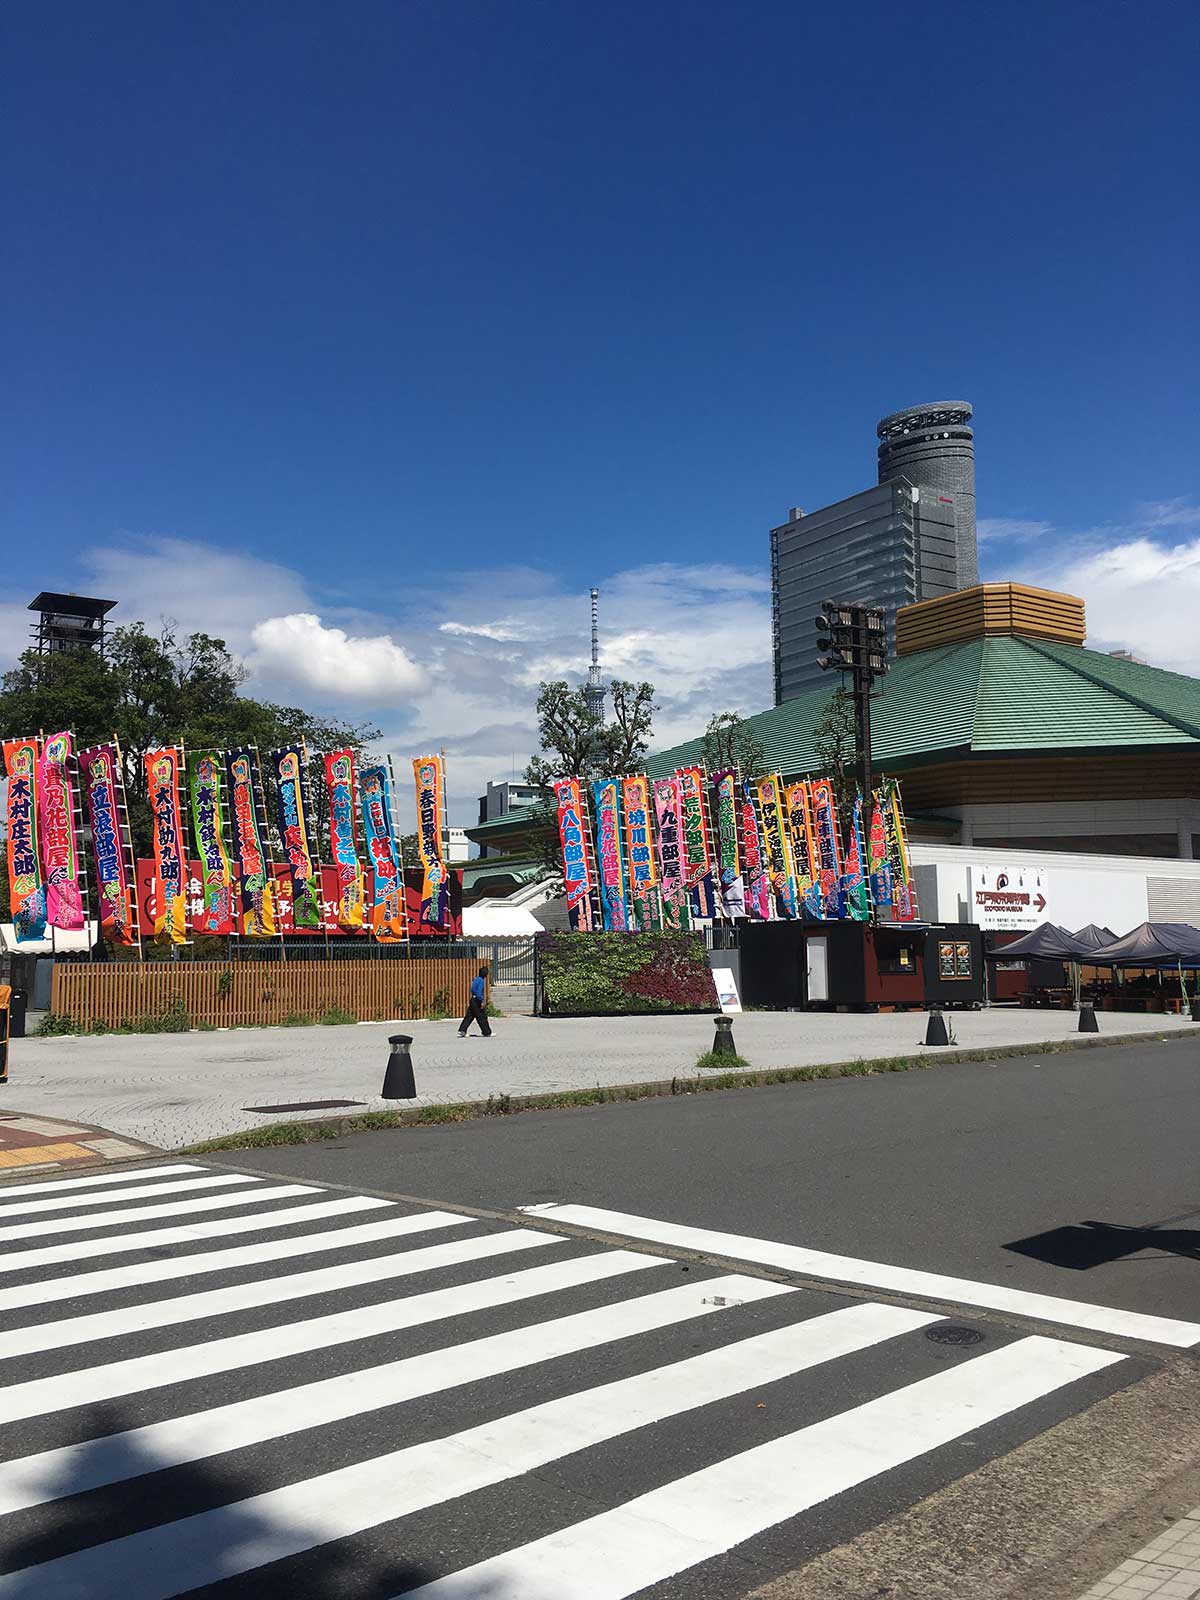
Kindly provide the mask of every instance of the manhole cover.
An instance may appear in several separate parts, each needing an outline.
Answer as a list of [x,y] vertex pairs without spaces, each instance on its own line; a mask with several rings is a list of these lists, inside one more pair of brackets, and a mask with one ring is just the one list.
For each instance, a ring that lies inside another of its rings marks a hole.
[[333,1099],[266,1105],[258,1105],[243,1107],[245,1111],[264,1113],[276,1113],[294,1111],[341,1108],[364,1105],[367,1103],[343,1099]]
[[939,1325],[927,1330],[925,1337],[936,1343],[960,1346],[975,1345],[984,1341],[986,1334],[969,1327],[950,1325]]

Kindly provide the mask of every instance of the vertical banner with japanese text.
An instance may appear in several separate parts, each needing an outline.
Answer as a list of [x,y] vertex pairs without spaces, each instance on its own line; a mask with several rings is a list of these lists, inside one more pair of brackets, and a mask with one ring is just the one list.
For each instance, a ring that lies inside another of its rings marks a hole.
[[240,916],[238,920],[241,934],[250,938],[274,938],[278,931],[274,878],[265,845],[265,800],[256,750],[249,746],[225,751],[234,865],[239,886]]
[[403,889],[402,865],[393,812],[390,774],[386,765],[373,765],[362,769],[360,776],[363,823],[369,861],[372,871],[371,929],[380,943],[392,943],[404,940],[408,931]]
[[885,785],[884,825],[887,842],[887,856],[891,868],[896,921],[913,921],[919,915],[898,785],[892,780]]
[[422,920],[433,927],[441,928],[445,925],[448,913],[448,884],[442,844],[443,793],[444,779],[441,757],[431,755],[412,759],[416,790],[418,847],[424,876],[422,892]]
[[712,919],[716,912],[712,857],[709,845],[704,773],[699,766],[676,769],[674,776],[679,788],[683,829],[685,881],[690,891],[692,913],[694,917]]
[[563,877],[569,922],[572,929],[578,931],[593,931],[598,923],[597,908],[594,898],[587,839],[588,821],[580,780],[574,776],[553,781],[563,865]]
[[669,931],[683,931],[690,926],[688,895],[684,874],[682,813],[678,784],[674,778],[655,779],[652,786],[659,858],[661,905],[663,928]]
[[785,797],[800,913],[804,919],[819,919],[827,915],[817,872],[810,790],[808,782],[798,781],[786,786]]
[[96,894],[101,935],[114,944],[133,948],[140,944],[133,890],[132,854],[123,799],[123,790],[117,749],[112,743],[91,748],[78,753],[80,776],[91,834],[96,872]]
[[777,773],[758,777],[755,783],[761,818],[766,858],[773,892],[781,915],[790,919],[799,915],[794,874],[789,845],[789,836],[783,811],[782,785]]
[[3,753],[8,782],[6,811],[7,829],[7,857],[11,913],[18,945],[44,939],[46,923],[46,894],[39,847],[37,805],[38,743],[34,738],[4,742]]
[[844,915],[841,892],[842,864],[835,796],[832,784],[828,779],[814,779],[810,785],[813,824],[814,864],[824,904],[824,915],[828,918],[839,918]]
[[738,807],[740,848],[745,880],[745,899],[748,916],[759,920],[770,920],[772,908],[772,890],[767,868],[753,780],[742,778],[738,787]]
[[187,864],[179,797],[179,752],[176,746],[146,751],[143,758],[153,819],[155,875],[153,935],[157,938],[165,936],[174,944],[187,943]]
[[277,784],[278,806],[278,829],[293,888],[293,926],[304,929],[320,929],[323,925],[323,914],[308,777],[307,751],[302,745],[273,750],[272,758]]
[[357,802],[354,751],[344,749],[325,753],[323,763],[329,814],[330,841],[338,888],[336,916],[339,927],[351,931],[358,931],[364,928],[365,888],[364,874],[358,851]]
[[227,846],[222,788],[223,765],[220,753],[214,750],[192,751],[188,758],[188,784],[193,834],[200,866],[201,907],[192,924],[193,932],[214,935],[228,935],[234,932],[233,877]]
[[38,774],[39,833],[46,890],[46,915],[49,926],[66,931],[81,931],[85,924],[76,836],[73,788],[69,768],[72,751],[72,740],[69,731],[47,736],[43,745]]
[[867,867],[870,898],[877,914],[885,920],[892,920],[895,911],[893,876],[888,857],[887,832],[884,821],[883,798],[877,791],[872,797],[870,819],[867,834]]
[[593,796],[595,816],[597,870],[605,931],[627,931],[629,927],[621,837],[619,784],[615,778],[593,782]]
[[845,914],[853,921],[866,921],[870,917],[869,897],[865,872],[865,846],[863,836],[863,796],[856,795],[853,805],[848,838],[846,842],[841,880],[841,893]]
[[633,775],[621,779],[622,816],[624,821],[629,892],[629,926],[638,931],[645,931],[659,926],[657,874],[652,844],[648,781],[644,775]]
[[717,864],[717,885],[721,914],[730,919],[741,918],[746,915],[746,896],[739,855],[738,820],[738,780],[735,768],[725,768],[711,773],[712,811]]

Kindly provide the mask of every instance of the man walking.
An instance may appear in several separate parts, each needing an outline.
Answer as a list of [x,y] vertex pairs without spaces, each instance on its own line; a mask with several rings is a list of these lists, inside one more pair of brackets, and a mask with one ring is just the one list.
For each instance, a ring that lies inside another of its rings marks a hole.
[[485,1009],[485,981],[487,974],[487,966],[480,968],[477,975],[471,982],[469,1006],[459,1030],[459,1037],[466,1037],[472,1020],[478,1022],[483,1036],[490,1037],[492,1032]]

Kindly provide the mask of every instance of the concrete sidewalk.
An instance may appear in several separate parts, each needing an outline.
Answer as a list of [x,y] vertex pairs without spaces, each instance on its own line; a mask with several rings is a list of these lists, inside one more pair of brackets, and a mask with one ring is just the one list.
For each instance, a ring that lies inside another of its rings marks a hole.
[[[297,1029],[251,1029],[171,1035],[29,1039],[12,1042],[9,1086],[0,1088],[0,1110],[68,1117],[168,1150],[275,1121],[337,1115],[337,1107],[266,1111],[252,1109],[315,1101],[353,1101],[356,1109],[396,1108],[378,1098],[388,1055],[388,1033],[411,1034],[420,1104],[486,1099],[490,1095],[524,1095],[693,1076],[697,1055],[711,1047],[714,1030],[710,1015],[544,1020],[521,1016],[498,1018],[492,1038],[459,1038],[455,1021],[368,1024]],[[921,1053],[926,1019],[922,1013],[867,1015],[759,1012],[735,1018],[734,1031],[739,1051],[756,1068],[789,1067]],[[1075,1013],[1000,1009],[948,1014],[959,1048],[938,1053],[948,1057],[996,1047],[1052,1043],[1077,1038]],[[1103,1014],[1101,1039],[1193,1031],[1191,1020],[1144,1014]]]

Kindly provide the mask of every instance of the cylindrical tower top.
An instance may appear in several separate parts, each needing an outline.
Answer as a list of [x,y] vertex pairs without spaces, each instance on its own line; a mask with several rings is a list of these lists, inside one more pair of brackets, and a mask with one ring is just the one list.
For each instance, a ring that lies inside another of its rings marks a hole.
[[880,484],[902,478],[923,492],[921,502],[933,501],[925,518],[931,550],[936,536],[932,525],[937,513],[944,517],[953,507],[953,557],[947,547],[939,559],[945,561],[955,589],[967,588],[979,583],[978,574],[972,417],[972,406],[966,401],[944,401],[915,406],[887,415],[877,423],[879,475]]
[[[969,424],[973,416],[973,409],[970,403],[963,401],[942,401],[913,407],[890,414],[881,419],[877,425],[877,438],[891,441],[917,430],[952,427],[962,428]],[[971,430],[966,427],[967,437],[973,437]]]

